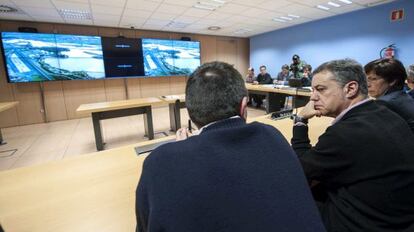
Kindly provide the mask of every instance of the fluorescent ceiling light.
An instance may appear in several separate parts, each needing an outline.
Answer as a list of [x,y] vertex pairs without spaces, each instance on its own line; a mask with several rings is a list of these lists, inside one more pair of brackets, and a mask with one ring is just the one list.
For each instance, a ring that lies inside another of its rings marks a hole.
[[169,22],[166,26],[168,27],[179,28],[184,28],[188,26],[190,24],[186,23],[179,22],[173,21]]
[[346,4],[352,4],[352,2],[348,0],[337,0]]
[[217,8],[221,6],[222,6],[222,4],[214,2],[208,2],[200,1],[196,4],[200,5],[212,7]]
[[322,5],[317,5],[316,7],[320,9],[327,10],[331,9],[327,7]]
[[192,6],[194,7],[194,8],[213,11],[217,8],[213,6],[209,6],[197,4]]
[[272,20],[274,21],[281,22],[287,22],[285,20],[277,18],[273,18]]
[[92,19],[92,18],[91,14],[87,11],[76,10],[66,9],[59,9],[59,12],[62,17],[66,19],[88,19],[88,20]]
[[251,31],[250,29],[240,29],[233,32],[235,34],[244,34]]
[[327,4],[335,7],[339,7],[342,6],[338,4],[333,2],[328,2]]
[[216,2],[222,4],[222,5],[226,3],[226,1],[222,0],[212,0],[210,1]]
[[221,29],[221,27],[217,26],[211,26],[206,29],[213,31],[216,31]]
[[300,16],[291,14],[288,14],[289,17],[296,18],[300,18]]
[[280,17],[278,17],[285,20],[289,20],[290,21],[294,19],[288,17],[282,16]]

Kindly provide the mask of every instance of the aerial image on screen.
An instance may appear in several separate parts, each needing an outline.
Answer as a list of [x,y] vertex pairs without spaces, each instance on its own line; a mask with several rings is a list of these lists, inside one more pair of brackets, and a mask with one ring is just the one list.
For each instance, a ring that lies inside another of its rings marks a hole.
[[193,41],[162,40],[160,39],[142,39],[144,62],[145,76],[150,76],[182,75],[190,75],[200,64],[200,49],[199,42]]
[[10,82],[27,82],[38,81],[61,80],[86,79],[97,79],[105,77],[103,58],[102,54],[101,39],[97,36],[86,36],[64,35],[33,33],[2,32],[2,42],[4,55]]

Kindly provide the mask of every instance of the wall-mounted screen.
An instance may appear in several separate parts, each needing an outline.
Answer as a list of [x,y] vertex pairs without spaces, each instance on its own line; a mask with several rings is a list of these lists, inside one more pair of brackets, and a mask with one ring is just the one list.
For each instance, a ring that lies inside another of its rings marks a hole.
[[4,59],[9,82],[24,82],[43,81],[60,80],[99,79],[105,77],[105,70],[104,66],[101,42],[101,38],[97,36],[62,35],[54,34],[29,33],[9,32],[2,32],[1,37]]
[[190,75],[200,64],[200,43],[197,41],[166,40],[160,39],[142,39],[143,54],[145,74],[147,76],[160,76],[183,75]]
[[144,71],[143,62],[142,48],[140,39],[118,38],[103,37],[102,40],[104,60],[105,67],[106,77],[118,77],[143,76],[145,75]]

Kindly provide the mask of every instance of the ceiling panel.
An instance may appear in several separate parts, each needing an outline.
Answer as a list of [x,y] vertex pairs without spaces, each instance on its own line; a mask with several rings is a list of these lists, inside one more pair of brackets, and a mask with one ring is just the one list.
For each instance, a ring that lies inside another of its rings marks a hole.
[[[214,11],[193,8],[197,2],[211,2],[215,0],[0,0],[1,4],[21,9],[21,13],[0,13],[0,19],[36,21],[93,25],[128,28],[132,27],[151,30],[164,30],[182,32],[189,32],[207,34],[246,37],[303,23],[366,8],[375,5],[391,2],[393,0],[354,0],[353,4],[342,6],[338,8],[331,7],[329,11],[322,10],[314,7],[318,4],[325,4],[329,1],[338,2],[338,0],[228,0]],[[64,9],[87,12],[91,14],[93,20],[83,19],[63,19],[59,13],[59,9]],[[301,17],[284,23],[271,20],[285,15],[293,14]],[[214,32],[206,29],[210,26],[220,26],[220,30]]]

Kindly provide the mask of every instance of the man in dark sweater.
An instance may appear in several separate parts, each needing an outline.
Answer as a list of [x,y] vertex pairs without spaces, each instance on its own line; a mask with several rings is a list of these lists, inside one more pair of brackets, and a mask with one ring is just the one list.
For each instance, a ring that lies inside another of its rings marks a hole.
[[[346,59],[328,62],[323,64],[315,70],[312,82],[313,92],[309,102],[295,119],[293,130],[292,146],[299,157],[308,180],[319,183],[313,190],[324,222],[328,231],[347,232],[369,232],[413,231],[414,225],[414,137],[404,119],[386,107],[367,98],[367,83],[362,66],[353,60]],[[307,120],[315,116],[327,116],[336,118],[319,140],[314,148],[309,144]]]
[[[186,88],[186,105],[190,118],[200,130],[200,134],[181,141],[164,145],[153,151],[145,160],[142,175],[136,193],[137,231],[167,231],[194,232],[209,231],[213,232],[236,231],[291,231],[312,232],[325,231],[298,160],[287,142],[275,128],[259,123],[246,124],[247,91],[241,76],[231,65],[220,62],[213,62],[202,65],[189,77]],[[186,137],[188,130],[179,130],[178,137]]]
[[[253,84],[257,85],[258,83],[259,85],[266,84],[272,84],[273,82],[273,81],[269,73],[267,73],[267,69],[265,65],[261,65],[263,66],[260,66],[260,72],[253,83]],[[252,96],[254,97],[253,98],[256,103],[256,107],[259,108],[260,108],[263,103],[263,99],[266,97],[261,95],[256,94]]]

